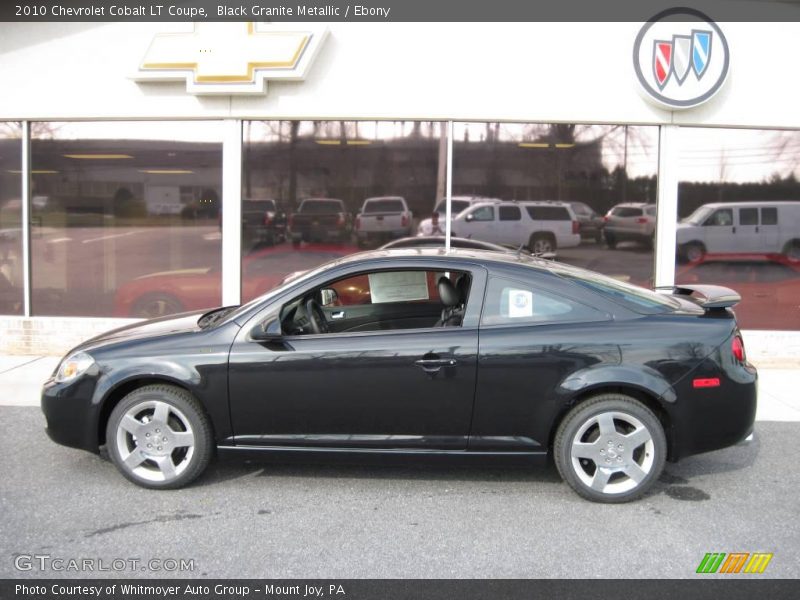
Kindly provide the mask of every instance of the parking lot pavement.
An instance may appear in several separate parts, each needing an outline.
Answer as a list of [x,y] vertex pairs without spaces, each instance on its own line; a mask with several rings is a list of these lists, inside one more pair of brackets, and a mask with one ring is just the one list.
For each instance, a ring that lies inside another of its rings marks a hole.
[[[196,484],[181,491],[157,492],[141,489],[123,479],[110,464],[91,454],[58,446],[46,439],[42,414],[34,407],[0,407],[0,452],[4,458],[0,506],[0,577],[53,577],[65,573],[15,570],[14,557],[23,553],[65,558],[141,559],[194,559],[194,571],[179,573],[123,571],[102,576],[303,577],[691,577],[706,552],[774,552],[764,577],[798,576],[800,477],[794,454],[800,423],[759,422],[755,442],[669,464],[653,494],[627,505],[598,505],[580,499],[560,480],[553,468],[400,464],[390,465],[301,464],[216,462]],[[68,573],[89,577],[98,573]]]

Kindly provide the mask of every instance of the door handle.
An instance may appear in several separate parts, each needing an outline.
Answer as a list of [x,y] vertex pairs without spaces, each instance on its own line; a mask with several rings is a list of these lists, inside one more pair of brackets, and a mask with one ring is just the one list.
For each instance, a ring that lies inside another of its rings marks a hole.
[[345,312],[343,311],[339,311],[331,313],[331,319],[341,319],[345,317]]
[[420,359],[415,361],[415,365],[421,368],[427,373],[436,373],[440,371],[442,367],[452,367],[457,365],[457,361],[451,358],[447,359],[433,358],[428,359]]

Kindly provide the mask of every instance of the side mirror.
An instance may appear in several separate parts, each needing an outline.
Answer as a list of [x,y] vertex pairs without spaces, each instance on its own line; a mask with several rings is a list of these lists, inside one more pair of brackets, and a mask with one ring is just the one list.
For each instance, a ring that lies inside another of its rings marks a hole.
[[325,288],[320,290],[320,294],[321,306],[326,307],[334,305],[338,300],[338,293],[333,289],[329,288]]
[[471,222],[475,219],[474,214],[471,213],[465,216],[465,221],[467,222]]
[[281,332],[281,325],[279,320],[276,318],[254,326],[250,332],[251,339],[263,342],[277,342],[282,340],[283,336]]

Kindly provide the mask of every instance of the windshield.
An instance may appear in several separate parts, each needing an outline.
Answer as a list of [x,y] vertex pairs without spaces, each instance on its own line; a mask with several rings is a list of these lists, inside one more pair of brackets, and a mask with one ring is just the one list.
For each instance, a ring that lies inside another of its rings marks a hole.
[[[290,285],[295,285],[315,276],[319,273],[327,269],[339,259],[335,259],[325,263],[313,269],[303,272],[294,272],[287,275],[283,282],[274,288],[262,295],[255,298],[248,302],[237,307],[231,312],[225,315],[224,323],[235,320],[241,315],[247,312],[252,308],[271,299],[279,294]],[[214,324],[220,324],[224,320],[220,320]]]
[[366,203],[363,212],[366,213],[398,212],[402,212],[405,210],[402,200],[396,199],[383,199],[379,200],[371,200]]
[[[466,200],[451,200],[451,214],[454,216],[461,212],[470,206],[470,202]],[[446,201],[443,200],[436,205],[434,212],[438,212],[440,215],[444,215],[446,211]]]
[[709,215],[713,212],[713,208],[706,206],[702,206],[697,209],[690,215],[682,220],[681,222],[690,224],[695,225],[701,225]]
[[337,200],[305,200],[300,204],[299,212],[304,213],[314,213],[318,214],[327,213],[343,212],[343,205],[341,201]]

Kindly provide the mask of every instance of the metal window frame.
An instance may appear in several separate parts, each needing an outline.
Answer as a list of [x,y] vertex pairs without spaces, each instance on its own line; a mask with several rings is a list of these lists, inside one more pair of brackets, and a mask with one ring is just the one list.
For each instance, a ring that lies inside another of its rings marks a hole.
[[31,187],[31,155],[30,122],[26,120],[22,121],[21,168],[21,218],[22,252],[23,298],[23,317],[31,317],[31,287],[32,283],[31,276],[31,240],[30,217]]
[[243,119],[226,119],[223,134],[221,223],[222,235],[221,279],[221,300],[223,307],[241,304],[242,268],[241,238],[242,190],[242,173],[244,165],[242,164],[243,132]]
[[671,290],[674,286],[678,206],[679,154],[679,127],[675,125],[660,125],[659,130],[657,176],[656,236],[654,246],[654,276],[653,287],[658,290]]

